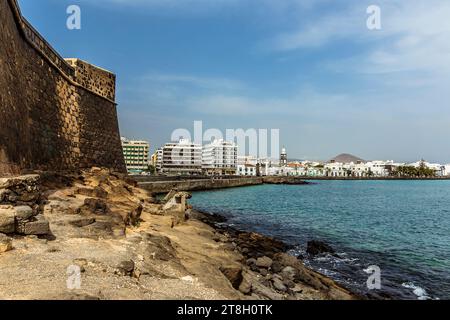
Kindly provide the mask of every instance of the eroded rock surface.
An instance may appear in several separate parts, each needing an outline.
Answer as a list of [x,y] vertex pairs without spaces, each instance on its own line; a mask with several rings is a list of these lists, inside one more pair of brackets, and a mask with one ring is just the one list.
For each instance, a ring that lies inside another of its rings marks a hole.
[[159,203],[147,191],[137,188],[136,182],[122,175],[98,167],[86,171],[64,175],[49,173],[0,180],[0,299],[234,299],[351,299],[352,295],[328,279],[307,269],[301,261],[284,253],[287,248],[282,242],[254,233],[242,233],[227,229],[214,228],[200,221],[198,216],[185,201],[190,195],[183,192],[174,191]]

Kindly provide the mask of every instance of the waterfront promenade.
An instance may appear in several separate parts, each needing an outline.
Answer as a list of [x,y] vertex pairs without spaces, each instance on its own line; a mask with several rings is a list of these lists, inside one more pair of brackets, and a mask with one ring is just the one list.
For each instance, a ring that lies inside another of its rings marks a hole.
[[220,177],[200,176],[132,176],[138,183],[139,187],[150,191],[154,193],[167,193],[174,189],[186,191],[197,191],[249,186],[268,184],[303,185],[309,183],[306,181],[340,180],[347,181],[365,181],[369,180],[382,181],[413,180],[450,180],[450,177],[431,177],[427,178],[411,177],[316,177],[282,176],[259,177],[249,176],[224,176]]
[[220,178],[216,177],[208,177],[204,176],[192,177],[169,176],[165,177],[158,176],[154,177],[150,176],[146,177],[142,176],[134,176],[133,178],[138,181],[139,187],[150,191],[153,193],[167,193],[174,189],[185,191],[197,191],[238,187],[250,186],[266,184],[284,184],[297,185],[308,184],[302,178],[296,177],[259,177],[225,176]]

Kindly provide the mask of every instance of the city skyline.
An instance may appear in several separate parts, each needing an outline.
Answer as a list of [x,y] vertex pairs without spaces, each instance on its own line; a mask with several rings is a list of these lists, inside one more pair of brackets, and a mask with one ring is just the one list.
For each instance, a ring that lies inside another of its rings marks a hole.
[[[257,7],[255,1],[218,1],[213,3],[197,0],[181,3],[173,1],[40,1],[20,0],[23,13],[64,57],[76,56],[111,70],[118,75],[117,98],[121,132],[125,136],[150,140],[153,148],[169,140],[173,129],[189,127],[194,120],[202,120],[208,128],[279,128],[281,140],[289,147],[291,158],[326,160],[339,153],[348,152],[366,159],[391,159],[408,162],[423,158],[431,162],[450,163],[450,149],[447,141],[450,112],[446,106],[448,98],[449,45],[446,40],[450,34],[447,16],[450,12],[450,4],[443,1],[376,1],[381,8],[382,30],[371,31],[366,28],[366,8],[373,1],[348,1],[339,4],[331,1],[261,1]],[[65,28],[68,4],[78,4],[82,11],[82,30],[72,31]]]

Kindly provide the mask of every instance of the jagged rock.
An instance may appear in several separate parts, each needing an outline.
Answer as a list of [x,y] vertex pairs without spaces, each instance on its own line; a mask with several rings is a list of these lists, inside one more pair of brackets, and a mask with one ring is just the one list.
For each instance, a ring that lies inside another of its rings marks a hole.
[[295,287],[296,285],[296,283],[292,280],[285,279],[284,281],[283,279],[283,283],[287,288],[291,289]]
[[107,198],[109,193],[101,187],[99,186],[97,186],[93,188],[83,187],[78,188],[75,192],[77,194],[83,195],[88,197],[103,198]]
[[15,232],[15,212],[13,208],[11,207],[0,207],[0,233],[10,234]]
[[235,289],[239,289],[239,287],[242,282],[243,278],[242,271],[242,267],[240,266],[224,266],[226,267],[221,267],[220,270],[230,282]]
[[266,269],[261,268],[260,270],[259,268],[259,273],[263,276],[267,276],[268,274],[268,270]]
[[281,272],[283,268],[283,266],[277,261],[273,261],[271,268],[272,272],[277,273]]
[[130,260],[126,260],[128,261],[123,261],[119,264],[117,268],[122,275],[132,276],[130,275],[132,275],[135,268],[135,264],[134,261]]
[[257,281],[253,282],[252,283],[252,292],[256,294],[257,295],[270,300],[283,300],[283,296],[270,288],[266,286],[265,286]]
[[41,176],[34,174],[30,175],[27,175],[8,178],[0,178],[0,189],[4,189],[19,188],[23,187],[25,190],[29,191],[33,191],[36,186],[39,182]]
[[291,280],[293,280],[295,278],[296,274],[296,272],[294,268],[290,266],[288,266],[284,268],[281,273],[284,279]]
[[162,236],[158,236],[147,233],[143,233],[142,235],[144,246],[144,256],[149,257],[153,260],[170,261],[179,260],[174,254],[174,250],[175,251],[169,238]]
[[275,289],[281,292],[285,292],[287,291],[287,287],[284,285],[282,281],[276,278],[275,277],[272,281],[273,285]]
[[[91,198],[86,198],[84,202],[84,207],[88,209],[89,211],[99,215],[103,215],[108,213],[108,207],[105,201],[101,199]],[[81,208],[82,211],[85,208]]]
[[314,241],[309,241],[307,244],[307,253],[313,256],[315,256],[323,253],[327,253],[334,254],[335,252],[333,248],[329,245],[324,242],[320,241],[312,240]]
[[8,178],[4,178],[0,179],[0,203],[14,204],[18,203],[39,202],[41,197],[41,194],[39,190],[40,175],[27,175],[25,176],[20,176]]
[[261,257],[256,260],[256,266],[262,268],[270,268],[272,266],[273,260],[266,256],[262,257]]
[[32,218],[32,220],[22,222],[17,224],[16,231],[17,233],[25,235],[46,235],[50,233],[50,230],[49,223],[42,214]]
[[0,189],[0,203],[8,202],[10,196],[12,192],[11,190],[5,189]]
[[274,254],[281,252],[285,252],[288,248],[284,243],[275,239],[263,236],[259,234],[255,233],[250,233],[244,232],[238,234],[238,238],[236,239],[238,246],[249,249],[249,256],[256,258],[266,255],[267,256],[271,256]]
[[4,234],[0,233],[0,253],[3,253],[9,251],[13,249],[12,245],[12,241],[11,238],[10,238]]
[[130,213],[128,217],[125,222],[128,225],[135,226],[139,223],[141,215],[143,210],[143,206],[140,204],[138,204]]

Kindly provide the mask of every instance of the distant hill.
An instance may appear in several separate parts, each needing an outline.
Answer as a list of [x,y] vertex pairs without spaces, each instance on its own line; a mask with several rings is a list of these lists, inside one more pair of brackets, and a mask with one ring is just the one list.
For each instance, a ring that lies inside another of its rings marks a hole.
[[329,160],[329,162],[333,162],[331,161],[342,163],[346,163],[355,162],[353,163],[360,162],[366,162],[366,161],[360,158],[350,154],[344,154],[341,154]]

